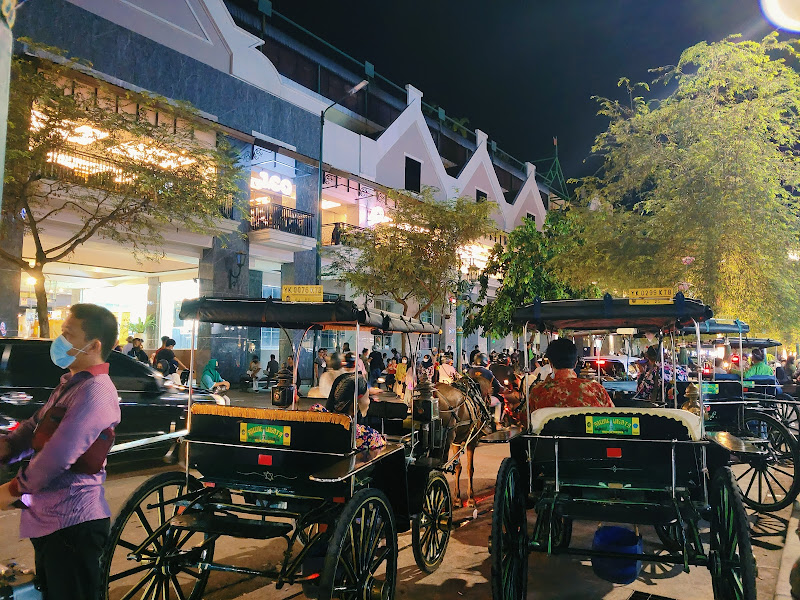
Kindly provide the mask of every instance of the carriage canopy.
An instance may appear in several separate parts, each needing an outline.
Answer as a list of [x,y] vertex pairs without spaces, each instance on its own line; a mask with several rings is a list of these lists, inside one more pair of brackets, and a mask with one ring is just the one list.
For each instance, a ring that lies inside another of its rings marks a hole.
[[607,294],[603,299],[588,299],[545,301],[537,301],[516,310],[513,317],[514,323],[534,325],[539,331],[555,331],[563,329],[602,330],[613,330],[619,328],[634,328],[654,330],[664,330],[679,329],[690,325],[694,321],[701,322],[710,319],[713,315],[711,308],[698,300],[686,298],[679,292],[673,300],[663,304],[647,304],[631,303],[630,299],[616,299]]
[[193,319],[205,322],[237,326],[297,329],[350,329],[359,326],[372,328],[387,332],[431,334],[439,332],[438,328],[432,324],[394,313],[370,309],[360,309],[353,302],[344,300],[317,302],[287,302],[266,298],[225,298],[202,297],[183,301],[179,315],[181,319]]
[[[730,322],[720,321],[716,319],[710,319],[700,323],[700,334],[745,334],[749,332],[750,328],[748,324],[737,319]],[[679,335],[694,335],[696,332],[694,327],[686,327],[677,332]]]

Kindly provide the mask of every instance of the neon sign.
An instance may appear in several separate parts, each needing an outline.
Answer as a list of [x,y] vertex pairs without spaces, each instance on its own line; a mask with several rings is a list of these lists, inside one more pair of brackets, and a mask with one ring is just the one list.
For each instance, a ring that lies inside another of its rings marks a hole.
[[281,194],[285,196],[290,196],[294,193],[291,179],[281,178],[279,175],[271,174],[265,171],[261,171],[258,177],[251,177],[250,182],[251,188],[257,190],[266,190]]

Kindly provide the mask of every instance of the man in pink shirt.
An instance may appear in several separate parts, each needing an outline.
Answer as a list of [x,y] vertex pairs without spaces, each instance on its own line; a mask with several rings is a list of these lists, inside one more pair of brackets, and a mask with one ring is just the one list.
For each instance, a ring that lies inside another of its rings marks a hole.
[[36,575],[45,600],[93,600],[100,597],[100,558],[108,536],[111,512],[104,496],[105,457],[113,441],[113,429],[120,421],[120,412],[117,392],[109,376],[107,358],[115,344],[118,333],[116,318],[106,309],[92,304],[75,304],[62,325],[62,335],[51,342],[50,357],[57,366],[69,369],[44,406],[8,436],[0,440],[0,461],[4,462],[21,455],[32,455],[31,460],[11,482],[0,486],[0,510],[21,506],[20,535],[31,539],[35,552]]

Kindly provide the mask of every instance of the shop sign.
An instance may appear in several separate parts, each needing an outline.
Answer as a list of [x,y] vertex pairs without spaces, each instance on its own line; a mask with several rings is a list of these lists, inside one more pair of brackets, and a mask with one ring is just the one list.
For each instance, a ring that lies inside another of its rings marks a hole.
[[719,384],[713,383],[702,383],[702,390],[704,394],[711,394],[715,395],[719,394]]
[[260,190],[271,191],[275,193],[279,193],[285,196],[292,196],[293,190],[292,180],[286,178],[282,178],[278,175],[270,173],[266,171],[261,171],[258,177],[251,177],[250,183],[251,189]]
[[639,417],[607,416],[586,416],[585,421],[586,429],[586,433],[591,434],[612,434],[619,435],[636,436],[640,435],[639,421]]
[[281,300],[288,302],[323,302],[323,285],[284,285],[281,289]]

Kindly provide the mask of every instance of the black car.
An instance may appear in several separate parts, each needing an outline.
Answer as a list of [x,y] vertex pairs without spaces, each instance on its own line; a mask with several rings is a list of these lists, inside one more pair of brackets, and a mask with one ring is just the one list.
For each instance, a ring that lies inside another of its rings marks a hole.
[[[108,359],[110,376],[118,391],[121,411],[121,421],[116,430],[116,445],[185,429],[188,400],[188,388],[175,385],[152,367],[119,352],[112,352]],[[47,400],[63,374],[67,371],[54,365],[49,356],[50,340],[37,339],[0,338],[0,436],[14,426],[14,421],[22,421],[33,415]],[[194,401],[223,403],[223,398],[195,388],[193,395]],[[141,451],[168,450],[174,442],[168,441],[153,445],[146,445],[136,449]]]

